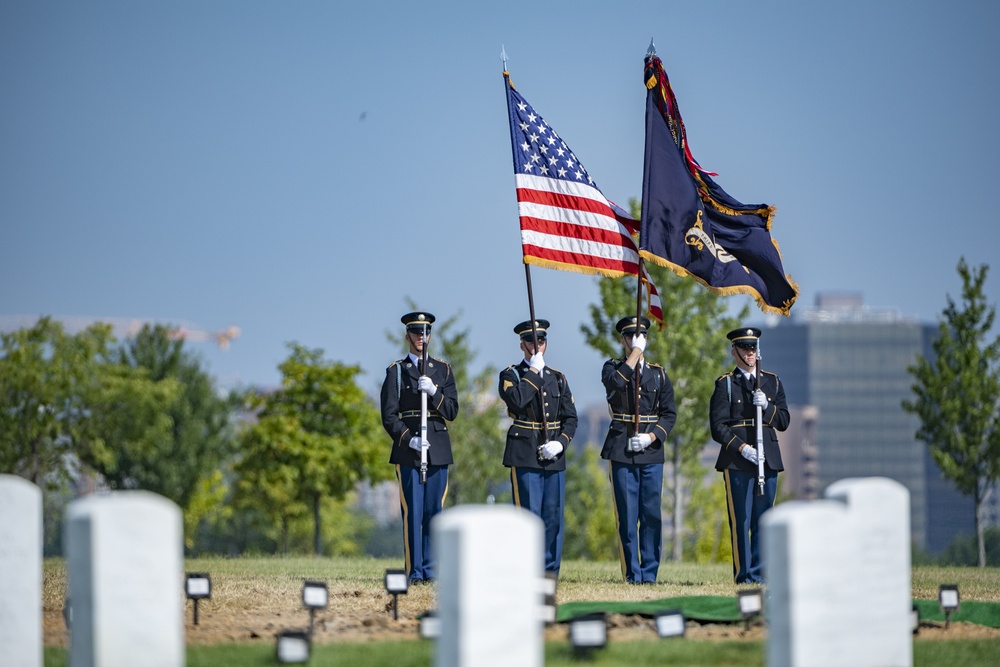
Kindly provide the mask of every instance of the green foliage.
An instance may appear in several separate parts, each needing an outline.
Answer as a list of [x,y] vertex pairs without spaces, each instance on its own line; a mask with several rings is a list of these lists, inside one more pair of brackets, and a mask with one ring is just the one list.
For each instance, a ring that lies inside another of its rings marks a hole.
[[247,407],[258,414],[258,421],[241,434],[241,456],[235,467],[237,477],[237,502],[242,508],[252,507],[261,510],[272,526],[280,526],[281,540],[287,550],[292,523],[312,513],[316,536],[316,551],[320,552],[321,507],[324,499],[341,500],[361,481],[378,482],[389,478],[392,469],[385,465],[379,414],[375,406],[355,381],[361,368],[324,360],[322,349],[311,350],[291,342],[289,357],[278,366],[283,376],[281,387],[273,393],[246,395]]
[[607,464],[601,460],[599,450],[590,446],[579,447],[571,446],[567,452],[567,468],[564,516],[564,534],[563,553],[564,559],[614,560],[618,558],[616,527],[612,502],[611,484],[607,470]]
[[[460,413],[458,419],[448,424],[455,462],[449,470],[447,506],[472,503],[485,503],[489,495],[500,496],[505,490],[509,494],[508,473],[501,464],[505,443],[505,433],[501,424],[505,409],[496,392],[497,369],[490,364],[473,376],[471,366],[477,354],[469,345],[470,328],[456,330],[461,316],[460,310],[456,315],[434,322],[428,350],[431,356],[442,358],[450,364],[455,378]],[[386,331],[388,340],[397,341],[401,338],[397,333]],[[416,311],[417,305],[408,299],[408,306]],[[409,351],[403,340],[403,352]]]
[[[205,481],[210,481],[224,456],[230,452],[232,439],[228,427],[230,404],[216,397],[211,379],[194,356],[184,351],[180,341],[171,341],[167,327],[146,325],[136,337],[117,347],[108,324],[96,324],[75,335],[68,335],[60,324],[44,317],[32,327],[3,335],[0,362],[0,470],[23,476],[47,488],[46,519],[46,550],[50,553],[59,551],[59,516],[68,497],[59,490],[79,474],[99,474],[111,489],[145,489],[173,500],[188,513],[190,501]],[[198,519],[186,516],[187,527]]]
[[376,558],[387,558],[402,559],[404,555],[404,549],[401,537],[404,529],[401,517],[396,518],[383,524],[374,524],[366,534],[367,536],[364,547],[366,555]]
[[[696,465],[700,451],[711,438],[708,418],[710,401],[715,379],[727,369],[729,345],[724,333],[738,326],[750,313],[746,305],[736,318],[726,315],[728,305],[724,297],[714,294],[692,279],[678,276],[666,268],[649,264],[646,268],[660,293],[664,317],[663,328],[652,331],[647,342],[646,357],[650,362],[663,365],[672,381],[677,407],[677,420],[666,447],[667,460],[678,462],[683,474]],[[635,313],[637,281],[633,278],[621,279],[600,278],[599,283],[600,303],[589,305],[590,323],[580,326],[588,345],[610,357],[621,357],[620,337],[614,327],[620,318]],[[677,494],[683,491],[683,480],[679,486],[664,475],[666,505],[672,510]],[[631,203],[633,215],[638,215],[638,206],[634,199]],[[700,530],[700,524],[694,524],[695,531]],[[724,512],[723,504],[716,511]],[[674,549],[675,558],[681,555]]]
[[[948,566],[974,566],[978,564],[978,543],[977,536],[973,534],[964,534],[956,537],[938,558],[934,559],[938,564]],[[995,563],[1000,561],[1000,527],[991,526],[983,530],[983,539],[987,562]]]
[[933,345],[934,359],[919,356],[915,364],[908,369],[915,379],[913,389],[916,399],[902,402],[904,410],[917,415],[921,423],[915,437],[927,444],[934,459],[946,477],[954,482],[960,491],[973,497],[976,508],[977,533],[979,537],[979,566],[985,566],[986,560],[981,513],[987,487],[1000,479],[1000,344],[1000,337],[987,341],[995,316],[995,307],[987,304],[983,289],[988,269],[986,264],[972,270],[962,258],[957,267],[963,283],[961,306],[949,296]]
[[[357,556],[364,555],[364,545],[373,529],[375,522],[373,518],[350,508],[355,499],[354,494],[350,493],[342,499],[324,498],[321,505],[321,528],[324,538],[320,555],[331,557]],[[283,538],[275,526],[268,526],[264,531],[276,544],[282,539],[287,539],[287,553],[306,554],[313,552],[314,527],[311,516],[300,516],[288,522],[288,535]]]
[[225,503],[229,490],[224,478],[222,470],[216,469],[199,479],[184,510],[183,516],[185,540],[185,547],[192,550],[195,545],[195,538],[199,525],[215,513],[219,522],[231,518],[233,509]]
[[181,390],[175,379],[153,380],[146,371],[118,363],[112,347],[114,341],[109,324],[96,324],[75,335],[68,335],[60,324],[44,317],[32,327],[4,334],[0,338],[0,471],[16,474],[53,489],[62,486],[80,471],[104,474],[113,488],[137,488],[141,480],[134,475],[118,474],[129,459],[149,460],[158,443],[168,437],[172,422],[164,407],[172,404]]
[[168,327],[147,324],[132,338],[126,341],[117,351],[118,362],[124,366],[145,371],[154,383],[176,383],[178,392],[174,400],[160,406],[169,425],[166,433],[141,451],[127,445],[119,449],[114,470],[105,473],[112,486],[124,486],[130,482],[141,488],[158,493],[176,502],[185,512],[185,523],[190,524],[196,520],[194,516],[186,516],[195,493],[201,492],[200,503],[204,503],[213,480],[216,487],[210,496],[220,500],[221,477],[218,466],[235,451],[235,438],[229,425],[232,403],[217,395],[212,378],[202,367],[198,357],[184,349],[182,339],[173,340]]
[[687,514],[687,518],[690,524],[698,527],[685,546],[685,556],[690,555],[694,563],[732,563],[732,548],[728,519],[726,514],[727,502],[724,480],[721,475],[713,475],[711,482],[696,485],[692,492]]

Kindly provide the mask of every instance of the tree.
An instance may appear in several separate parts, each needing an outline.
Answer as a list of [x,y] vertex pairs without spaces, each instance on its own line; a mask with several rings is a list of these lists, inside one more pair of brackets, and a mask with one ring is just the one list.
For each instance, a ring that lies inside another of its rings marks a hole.
[[[672,558],[678,561],[683,559],[684,498],[688,487],[699,485],[704,471],[698,460],[699,452],[710,439],[708,413],[715,378],[723,372],[728,359],[724,333],[738,326],[750,312],[746,305],[736,318],[726,316],[727,304],[725,298],[706,289],[692,279],[679,277],[664,267],[647,265],[647,269],[661,296],[664,316],[664,326],[650,337],[646,350],[649,359],[664,366],[673,384],[677,406],[677,421],[664,448],[670,467],[668,503],[673,513]],[[619,357],[622,353],[615,325],[619,319],[636,311],[636,279],[601,278],[599,282],[600,304],[590,304],[591,323],[580,327],[591,347],[611,357]],[[631,203],[633,215],[638,215],[638,204],[634,199]]]
[[571,473],[567,474],[565,494],[563,558],[568,559],[612,560],[617,558],[618,545],[611,494],[602,492],[595,493],[595,489],[603,489],[608,483],[608,476],[600,458],[598,450],[590,446],[577,447],[571,446],[567,451],[567,468]]
[[915,379],[913,389],[916,399],[902,402],[904,410],[917,415],[921,421],[915,437],[927,444],[934,459],[946,477],[954,482],[961,492],[974,498],[979,567],[986,566],[983,517],[984,503],[989,486],[1000,478],[1000,336],[987,343],[995,318],[995,306],[987,305],[983,289],[989,265],[970,268],[962,257],[957,268],[963,282],[961,306],[949,296],[933,345],[934,359],[928,359],[919,354],[915,364],[908,369]]
[[129,481],[137,487],[158,493],[174,501],[187,513],[193,496],[199,488],[199,483],[216,473],[222,461],[234,452],[234,439],[229,427],[231,402],[217,395],[211,376],[203,370],[197,357],[184,349],[184,341],[171,339],[169,327],[146,324],[137,334],[118,348],[117,361],[130,368],[144,369],[152,382],[175,381],[178,387],[177,399],[164,407],[170,422],[169,434],[146,451],[136,452],[124,446],[118,452],[115,470],[108,473],[109,482],[122,487]]
[[171,404],[179,391],[175,381],[153,382],[145,371],[120,364],[115,359],[110,324],[95,324],[74,335],[67,334],[61,325],[46,317],[39,320],[34,326],[2,335],[2,355],[0,359],[0,471],[18,474],[37,484],[56,488],[75,478],[81,469],[114,476],[125,448],[137,453],[150,451],[169,431],[170,421],[162,406]]
[[0,471],[21,476],[40,486],[47,479],[50,485],[69,479],[64,461],[73,451],[71,438],[66,435],[64,407],[72,404],[70,387],[77,383],[71,358],[67,353],[69,339],[60,324],[48,318],[41,318],[33,327],[2,334],[2,357],[0,361]]
[[269,394],[248,394],[247,407],[257,413],[259,419],[241,435],[241,457],[235,467],[238,478],[237,490],[241,505],[259,507],[276,523],[281,524],[284,546],[287,552],[289,524],[298,518],[311,514],[314,530],[314,554],[323,552],[321,510],[324,500],[341,500],[361,481],[377,482],[389,478],[390,469],[384,463],[383,439],[378,410],[355,381],[361,367],[326,361],[320,348],[311,350],[292,342],[289,357],[278,366],[282,376],[281,388]]
[[728,517],[718,510],[727,506],[726,488],[722,476],[715,476],[710,483],[694,487],[687,517],[698,529],[689,541],[689,550],[695,563],[732,563],[732,545]]
[[[470,329],[455,330],[462,313],[459,312],[443,321],[439,320],[433,325],[428,354],[445,359],[450,365],[455,378],[460,413],[458,419],[449,426],[455,462],[449,471],[447,506],[469,503],[484,503],[489,495],[497,493],[509,478],[501,464],[505,443],[505,435],[501,423],[505,409],[497,394],[497,369],[489,364],[473,377],[470,368],[477,354],[469,345]],[[394,343],[401,339],[393,331],[386,331],[387,338]],[[407,299],[408,307],[417,311],[417,306],[411,299]],[[403,341],[403,353],[409,350]]]

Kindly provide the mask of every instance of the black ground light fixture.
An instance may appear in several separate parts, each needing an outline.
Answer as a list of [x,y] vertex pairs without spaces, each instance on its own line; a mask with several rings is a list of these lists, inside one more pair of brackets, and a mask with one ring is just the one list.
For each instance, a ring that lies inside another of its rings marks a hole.
[[960,598],[958,585],[954,584],[945,584],[940,586],[939,591],[939,601],[940,607],[945,615],[946,621],[945,628],[950,629],[950,618],[952,613],[958,610],[960,602]]
[[685,619],[681,610],[677,609],[659,611],[654,615],[657,634],[660,638],[683,637],[685,633]]
[[297,663],[305,663],[309,661],[311,650],[311,633],[303,630],[286,630],[276,634],[276,653],[277,661],[282,664]]
[[911,624],[912,634],[915,635],[919,634],[920,617],[919,609],[918,605],[914,604],[913,603],[911,611]]
[[574,653],[585,654],[597,649],[604,648],[607,643],[607,621],[605,612],[596,612],[577,617],[570,621],[569,637]]
[[409,581],[406,571],[401,569],[386,569],[384,577],[384,582],[385,590],[394,598],[392,603],[394,620],[398,620],[398,596],[407,594]]
[[744,621],[744,626],[745,632],[749,630],[752,619],[761,613],[763,606],[763,594],[760,588],[738,590],[738,601],[740,614]]
[[420,616],[419,621],[419,634],[422,639],[436,639],[440,637],[441,631],[441,621],[436,610],[429,610]]
[[199,617],[198,606],[201,599],[211,599],[211,580],[208,573],[186,573],[185,580],[185,593],[187,598],[192,600],[193,604],[193,625],[199,625]]
[[64,599],[63,616],[64,620],[67,630],[71,630],[72,620],[72,612],[71,601],[68,596]]
[[315,613],[317,609],[326,609],[328,605],[328,588],[325,582],[312,581],[306,580],[304,583],[302,593],[303,606],[309,609],[310,617],[309,633],[311,634],[313,630]]

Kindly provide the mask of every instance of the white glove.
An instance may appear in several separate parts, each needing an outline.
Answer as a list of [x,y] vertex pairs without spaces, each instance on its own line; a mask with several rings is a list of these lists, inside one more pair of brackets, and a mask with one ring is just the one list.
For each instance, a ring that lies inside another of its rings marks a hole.
[[550,441],[541,446],[542,456],[546,459],[551,460],[555,459],[564,449],[563,445],[557,441]]
[[632,347],[638,349],[643,352],[645,351],[647,340],[646,335],[642,334],[638,334],[632,336]]
[[652,442],[652,436],[647,433],[641,433],[629,439],[629,444],[631,451],[638,452],[645,450]]
[[529,361],[529,366],[540,374],[541,374],[545,366],[543,355],[540,353],[536,353],[532,355]]
[[410,439],[409,443],[409,447],[417,451],[421,451],[421,439],[419,436],[415,436]]
[[758,464],[758,461],[763,462],[764,460],[763,455],[758,459],[757,451],[755,447],[748,445],[740,450],[741,455],[746,459],[753,464]]
[[757,388],[753,395],[753,404],[758,407],[765,408],[767,407],[768,401],[763,391]]
[[436,395],[438,388],[428,376],[424,375],[419,377],[418,382],[418,389],[426,394],[430,397]]

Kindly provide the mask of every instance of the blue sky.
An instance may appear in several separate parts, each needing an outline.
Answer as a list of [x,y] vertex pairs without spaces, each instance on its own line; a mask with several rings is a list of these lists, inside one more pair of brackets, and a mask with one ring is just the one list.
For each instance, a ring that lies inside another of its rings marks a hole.
[[[812,305],[818,292],[862,291],[866,304],[933,321],[959,287],[957,260],[995,264],[1000,254],[1000,218],[993,204],[1000,146],[996,109],[1000,106],[1000,3],[980,1],[802,3],[798,2],[380,2],[0,2],[0,327],[27,316],[161,321],[213,332],[237,325],[242,333],[225,353],[209,343],[192,343],[222,385],[275,384],[288,340],[325,350],[328,357],[362,365],[365,387],[373,391],[399,350],[382,333],[397,329],[408,297],[443,318],[461,311],[481,364],[507,365],[519,357],[511,327],[528,316],[499,51],[505,47],[513,83],[573,149],[607,197],[622,204],[641,193],[644,103],[643,56],[652,37],[674,85],[694,155],[736,199],[778,206],[773,232],[782,249],[786,270],[803,290],[796,308]],[[584,345],[579,327],[597,294],[594,278],[535,268],[532,272],[537,315],[551,320],[549,363],[567,372],[579,404],[601,401],[599,356]],[[1000,294],[1000,267],[994,266],[986,290],[993,304]]]

